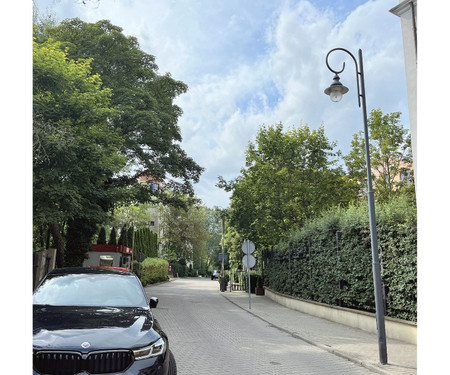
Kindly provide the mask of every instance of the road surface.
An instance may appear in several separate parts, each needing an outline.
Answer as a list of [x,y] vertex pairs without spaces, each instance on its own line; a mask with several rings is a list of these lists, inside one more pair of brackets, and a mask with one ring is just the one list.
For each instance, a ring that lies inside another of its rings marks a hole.
[[169,338],[171,349],[175,356],[179,375],[241,374],[245,375],[282,374],[323,374],[344,375],[374,374],[371,371],[347,360],[291,336],[256,317],[224,298],[219,290],[219,283],[206,278],[178,279],[146,288],[147,295],[160,298],[158,307],[152,311]]

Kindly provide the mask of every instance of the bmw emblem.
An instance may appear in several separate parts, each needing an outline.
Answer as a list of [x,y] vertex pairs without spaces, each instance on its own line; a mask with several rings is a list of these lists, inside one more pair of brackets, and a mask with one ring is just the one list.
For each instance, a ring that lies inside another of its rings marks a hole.
[[91,346],[89,342],[83,342],[81,345],[82,348],[86,349],[90,347]]

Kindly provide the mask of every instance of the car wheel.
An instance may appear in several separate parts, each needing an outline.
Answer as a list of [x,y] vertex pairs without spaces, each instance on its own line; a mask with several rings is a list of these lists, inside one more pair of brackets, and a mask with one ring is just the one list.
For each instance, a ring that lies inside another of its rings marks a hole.
[[177,368],[175,358],[172,352],[169,349],[169,366],[168,375],[177,375]]

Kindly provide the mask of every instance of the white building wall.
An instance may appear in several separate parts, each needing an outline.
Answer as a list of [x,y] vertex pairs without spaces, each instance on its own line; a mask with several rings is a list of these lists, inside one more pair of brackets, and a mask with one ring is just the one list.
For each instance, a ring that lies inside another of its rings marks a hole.
[[403,37],[403,42],[405,66],[409,111],[410,125],[415,179],[417,187],[418,176],[417,165],[417,92],[417,0],[400,0],[398,5],[389,11],[399,17],[400,17]]

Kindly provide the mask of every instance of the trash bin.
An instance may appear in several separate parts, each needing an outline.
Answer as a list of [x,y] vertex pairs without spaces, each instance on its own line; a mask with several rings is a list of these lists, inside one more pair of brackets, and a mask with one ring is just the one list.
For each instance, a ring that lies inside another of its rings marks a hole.
[[225,277],[222,277],[220,281],[220,290],[221,292],[225,292],[226,290],[227,282]]

